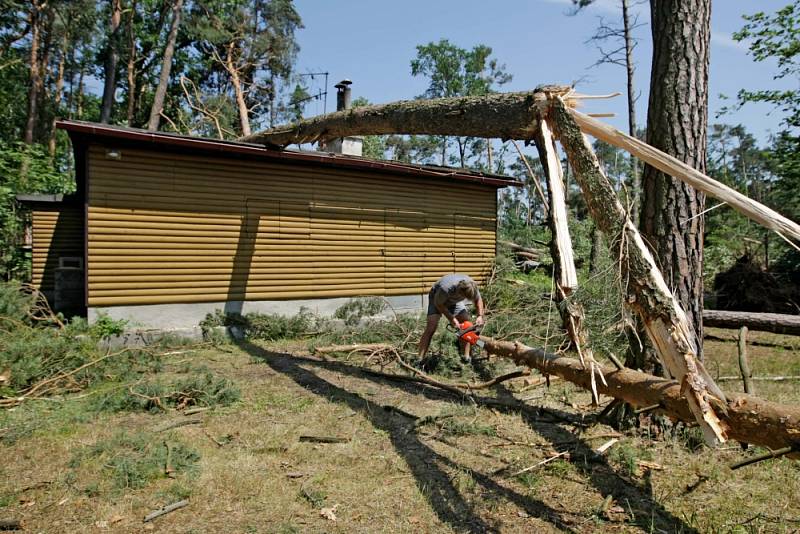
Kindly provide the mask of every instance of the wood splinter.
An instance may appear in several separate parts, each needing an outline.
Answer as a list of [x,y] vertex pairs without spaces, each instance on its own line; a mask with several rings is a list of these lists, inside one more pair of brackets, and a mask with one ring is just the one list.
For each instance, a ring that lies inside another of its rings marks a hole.
[[185,499],[166,506],[147,515],[142,521],[146,523],[151,521],[157,518],[189,505],[189,501]]

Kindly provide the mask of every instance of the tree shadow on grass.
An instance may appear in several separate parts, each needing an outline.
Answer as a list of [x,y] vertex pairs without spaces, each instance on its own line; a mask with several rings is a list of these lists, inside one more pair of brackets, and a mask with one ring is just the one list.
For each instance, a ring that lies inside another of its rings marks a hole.
[[[670,512],[652,497],[652,487],[646,482],[641,485],[618,474],[603,456],[597,455],[589,444],[577,438],[566,426],[581,422],[574,414],[549,408],[544,412],[538,407],[520,403],[509,406],[497,405],[493,397],[473,395],[476,402],[507,413],[519,413],[529,427],[556,446],[562,448],[566,445],[572,446],[571,463],[605,497],[610,496],[632,516],[628,524],[635,525],[647,531],[694,533],[695,529]],[[413,394],[436,400],[468,400],[466,396],[460,398],[446,391],[416,383],[404,383],[373,375],[362,367],[333,360],[326,360],[273,353],[251,344],[246,344],[260,353],[256,356],[272,355],[290,358],[295,365],[302,363],[353,376],[357,376]],[[512,393],[501,384],[496,387],[498,398],[512,401],[516,401]],[[547,514],[541,515],[518,503],[528,513],[549,521],[560,528],[567,528],[550,519]],[[542,502],[535,502],[547,512],[559,516],[558,521],[565,525],[570,523]],[[492,479],[484,475],[472,472],[473,479],[484,485],[489,484]],[[514,494],[525,502],[526,497]],[[437,455],[445,462],[450,461]],[[507,490],[492,482],[503,490]]]
[[[468,474],[489,493],[512,502],[531,516],[543,519],[561,530],[575,532],[569,525],[571,521],[542,502],[520,494],[502,486],[489,476],[461,465],[438,453],[422,442],[417,434],[409,431],[414,420],[403,416],[399,410],[388,411],[381,406],[355,393],[346,390],[322,378],[300,365],[313,365],[350,375],[362,375],[355,366],[331,361],[322,361],[269,351],[243,340],[237,344],[250,355],[263,361],[273,369],[287,376],[304,388],[333,402],[344,403],[351,409],[365,416],[375,428],[385,431],[397,452],[406,462],[416,480],[417,486],[441,521],[460,532],[479,533],[497,531],[499,527],[487,523],[453,485],[452,478],[443,468],[457,469]],[[363,374],[368,379],[376,378]]]
[[[571,463],[605,498],[609,496],[633,516],[629,522],[649,532],[656,531],[690,533],[694,533],[698,531],[675,516],[654,499],[650,476],[646,477],[644,484],[639,484],[622,476],[615,471],[604,456],[598,455],[586,441],[579,439],[563,425],[555,424],[542,424],[541,420],[528,410],[521,410],[520,414],[528,426],[550,442],[554,446],[562,447],[567,446],[571,447]],[[513,393],[502,383],[495,387],[499,398],[514,398]],[[490,378],[488,370],[482,366],[478,366],[478,374],[484,379]]]

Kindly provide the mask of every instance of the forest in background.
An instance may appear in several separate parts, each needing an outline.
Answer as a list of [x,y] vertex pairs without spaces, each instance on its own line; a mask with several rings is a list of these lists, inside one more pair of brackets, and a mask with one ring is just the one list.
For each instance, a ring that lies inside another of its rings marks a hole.
[[[26,279],[29,269],[20,245],[22,237],[19,209],[13,198],[19,193],[64,193],[74,188],[70,147],[65,135],[55,129],[55,119],[66,118],[229,139],[303,117],[305,104],[324,94],[311,94],[295,64],[299,49],[295,34],[304,25],[291,0],[113,0],[94,2],[83,0],[2,0],[0,12],[0,101],[5,127],[0,134],[0,270],[4,279]],[[777,133],[763,146],[743,125],[715,122],[709,127],[707,174],[796,220],[800,219],[800,161],[797,130],[800,125],[800,95],[797,90],[771,91],[745,86],[719,121],[733,117],[737,106],[766,101],[776,108]],[[524,245],[548,239],[542,203],[536,192],[541,173],[537,157],[521,156],[512,143],[488,142],[484,139],[413,136],[366,137],[366,156],[416,163],[450,165],[516,176],[525,182],[524,188],[504,191],[499,204],[502,235]],[[799,312],[800,256],[783,241],[713,200],[706,205],[704,280],[711,294],[715,275],[736,266],[750,275],[771,282],[768,287],[753,283],[754,292],[781,302],[780,308],[760,311]],[[416,57],[410,58],[410,75],[427,79],[428,89],[419,98],[478,95],[501,90],[513,77],[485,43],[466,48],[445,40],[418,45]],[[800,2],[793,2],[777,12],[747,15],[735,37],[748,45],[753,60],[776,63],[775,78],[798,79],[797,51],[800,47]],[[617,148],[599,144],[595,148],[621,195],[636,214],[641,166]],[[582,197],[567,171],[567,183],[578,256],[588,258],[598,242]],[[599,62],[626,63],[614,53],[625,36],[613,21],[601,24],[595,38],[601,45]],[[354,105],[369,105],[364,98],[355,98]],[[642,138],[645,130],[631,121]]]

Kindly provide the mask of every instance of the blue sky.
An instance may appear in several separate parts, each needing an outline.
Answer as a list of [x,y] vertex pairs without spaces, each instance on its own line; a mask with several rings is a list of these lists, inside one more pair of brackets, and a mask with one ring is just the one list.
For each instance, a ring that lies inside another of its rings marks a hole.
[[[353,80],[353,96],[364,96],[375,104],[416,97],[426,89],[426,80],[411,76],[409,63],[416,53],[416,45],[445,38],[464,48],[485,43],[493,48],[494,54],[514,77],[512,82],[502,87],[504,91],[529,90],[541,84],[578,82],[577,89],[582,92],[600,94],[626,90],[625,70],[621,67],[609,65],[589,68],[600,57],[595,46],[585,41],[594,34],[600,16],[616,23],[620,17],[619,0],[602,0],[575,16],[568,16],[571,0],[496,0],[492,2],[473,0],[351,0],[345,1],[296,0],[295,4],[306,26],[297,35],[301,48],[298,59],[299,72],[329,71],[328,112],[335,108],[334,83],[345,77]],[[717,119],[714,115],[725,103],[718,95],[734,96],[740,88],[754,89],[780,87],[796,81],[785,81],[780,85],[771,79],[776,70],[775,63],[754,63],[748,55],[746,45],[733,41],[731,34],[743,26],[742,15],[760,10],[773,12],[786,4],[788,0],[715,0],[712,9],[712,37],[710,83],[710,122],[742,123],[762,141],[779,128],[780,114],[771,114],[769,105],[749,105],[739,112]],[[634,7],[646,25],[636,31],[640,41],[635,51],[637,91],[642,91],[637,106],[639,123],[645,122],[651,53],[648,3]],[[587,112],[616,112],[617,117],[604,120],[626,130],[626,104],[623,96],[613,100],[595,101],[586,107]],[[306,115],[322,114],[322,103],[311,102]],[[318,77],[312,86],[318,90],[323,85]]]

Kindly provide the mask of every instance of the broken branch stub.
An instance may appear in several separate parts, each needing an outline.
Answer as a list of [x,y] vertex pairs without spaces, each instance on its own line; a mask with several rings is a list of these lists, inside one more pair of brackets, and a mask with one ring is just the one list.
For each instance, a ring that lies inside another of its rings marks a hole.
[[626,304],[641,316],[648,336],[653,343],[665,368],[682,384],[690,408],[703,432],[706,442],[713,446],[726,441],[726,431],[714,407],[724,407],[725,397],[699,361],[696,335],[684,311],[670,290],[637,229],[626,213],[611,184],[605,175],[588,141],[562,100],[557,97],[552,99],[548,119],[553,121],[557,135],[564,148],[576,179],[582,190],[593,219],[609,239],[614,253],[620,260],[624,286],[627,290]]

